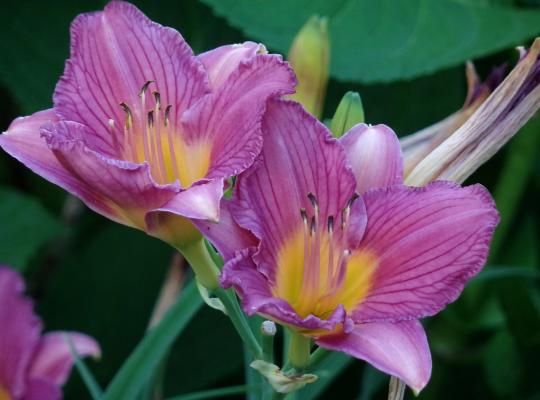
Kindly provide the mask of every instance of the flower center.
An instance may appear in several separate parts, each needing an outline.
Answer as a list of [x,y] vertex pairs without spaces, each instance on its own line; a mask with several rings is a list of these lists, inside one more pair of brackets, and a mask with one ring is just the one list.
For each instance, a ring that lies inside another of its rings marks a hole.
[[303,317],[312,314],[326,319],[341,303],[348,312],[359,303],[369,290],[372,274],[377,264],[377,260],[374,254],[366,250],[357,250],[351,251],[348,247],[348,234],[351,206],[358,196],[353,196],[342,210],[340,217],[328,216],[327,221],[320,221],[320,210],[315,196],[310,193],[308,197],[312,206],[311,216],[305,209],[300,209],[301,228],[292,234],[279,251],[276,279],[273,289],[274,295],[287,300],[299,315]]
[[211,146],[208,141],[186,140],[182,135],[179,127],[171,123],[174,119],[174,109],[172,105],[162,106],[160,93],[154,90],[149,97],[148,90],[153,81],[147,81],[142,87],[138,95],[140,103],[129,105],[123,101],[120,105],[125,114],[125,119],[123,127],[118,126],[114,119],[110,119],[108,123],[113,140],[113,144],[125,160],[137,163],[148,162],[152,176],[157,183],[164,184],[179,180],[181,187],[188,187],[198,180],[204,178],[209,169],[211,152]]
[[7,390],[0,384],[0,400],[11,400],[12,398]]

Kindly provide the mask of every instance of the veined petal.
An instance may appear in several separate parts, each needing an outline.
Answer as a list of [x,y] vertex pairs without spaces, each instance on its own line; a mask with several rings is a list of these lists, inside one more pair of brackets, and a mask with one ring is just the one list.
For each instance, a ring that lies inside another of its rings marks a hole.
[[224,266],[220,280],[221,285],[226,288],[233,287],[242,299],[242,307],[248,315],[260,314],[270,319],[296,327],[301,330],[308,332],[319,331],[332,331],[336,329],[342,329],[349,331],[352,327],[352,322],[347,316],[343,308],[339,307],[326,319],[321,319],[313,315],[309,315],[301,318],[286,300],[275,297],[272,293],[270,285],[266,277],[258,271],[252,257],[256,250],[255,248],[248,248],[241,251]]
[[258,241],[254,235],[249,231],[240,227],[233,218],[230,209],[230,205],[231,201],[226,200],[222,200],[221,204],[219,222],[215,223],[214,222],[198,220],[193,222],[200,231],[217,249],[225,261],[232,259],[238,251],[252,247],[257,247]]
[[183,119],[183,131],[188,140],[209,141],[212,145],[212,150],[209,169],[206,178],[210,179],[227,177],[235,175],[251,165],[260,151],[262,144],[262,137],[260,123],[268,98],[293,92],[295,83],[294,73],[288,64],[282,60],[281,56],[260,54],[253,58],[239,64],[237,69],[229,75],[228,79],[212,93],[206,96],[193,107],[186,112]]
[[213,221],[210,223],[215,223],[219,221],[220,217],[220,201],[223,194],[223,179],[216,179],[206,182],[197,184],[185,190],[179,192],[166,203],[160,207],[148,212],[145,217],[147,232],[151,235],[159,238],[173,245],[180,246],[201,238],[201,234],[194,225],[195,221]]
[[[93,149],[111,156],[117,154],[108,123],[109,119],[113,119],[119,127],[124,123],[125,114],[119,104],[125,101],[135,112],[141,102],[139,95],[142,86],[148,81],[154,81],[155,89],[161,96],[161,104],[173,106],[170,116],[172,124],[176,127],[182,113],[208,91],[206,72],[180,34],[173,29],[164,27],[151,21],[132,4],[113,0],[100,12],[84,14],[76,18],[71,27],[71,54],[62,77],[55,90],[54,101],[55,108],[61,118],[83,124],[91,128],[92,133],[86,137],[85,143]],[[134,115],[134,124],[146,121],[146,116]]]
[[359,324],[354,327],[353,331],[348,334],[322,336],[315,342],[320,346],[329,350],[340,351],[366,361],[385,373],[395,376],[401,379],[417,393],[425,387],[430,378],[432,365],[430,352],[425,332],[419,321],[413,320],[394,323],[371,323]]
[[439,181],[422,188],[411,188],[403,186],[395,186],[368,192],[363,196],[366,206],[368,221],[364,237],[357,251],[371,254],[374,265],[366,297],[352,313],[353,319],[357,322],[382,321],[417,318],[434,314],[458,297],[467,281],[479,272],[486,262],[491,238],[499,217],[492,199],[486,189],[479,185],[464,187],[448,182]]
[[61,164],[40,134],[40,128],[45,125],[57,122],[57,117],[53,109],[38,112],[30,116],[15,119],[6,132],[0,136],[0,145],[4,150],[37,174],[59,186],[83,200],[93,210],[114,220],[118,221],[120,217],[106,199],[69,171]]
[[39,340],[39,336],[42,328],[40,319],[34,314],[32,301],[23,294],[25,286],[21,276],[15,271],[5,266],[0,266],[0,384],[0,388],[5,388],[13,398],[19,398],[25,393],[26,379],[26,372]]
[[401,152],[399,140],[396,135],[390,128],[385,125],[379,125],[371,126],[364,124],[358,124],[346,133],[340,140],[344,147],[356,178],[358,193],[365,193],[368,189],[380,188],[403,183],[403,158]]
[[307,194],[312,193],[317,199],[319,211],[320,229],[325,229],[327,218],[331,215],[338,217],[354,192],[355,186],[354,176],[348,167],[343,149],[331,136],[327,128],[306,112],[298,103],[280,100],[270,100],[263,122],[264,144],[261,159],[248,171],[239,177],[237,196],[232,207],[233,215],[241,226],[253,232],[261,240],[258,269],[275,283],[275,269],[278,264],[278,252],[293,235],[303,230],[303,223],[300,213],[301,209],[309,210],[313,209]]
[[207,72],[211,89],[214,90],[224,84],[231,74],[238,68],[240,63],[249,61],[258,54],[266,53],[266,49],[263,45],[248,41],[241,44],[225,45],[198,55],[197,57],[203,64]]
[[[144,230],[146,226],[144,220],[145,212],[159,207],[171,199],[180,190],[175,184],[160,186],[155,184],[150,175],[148,164],[137,164],[111,159],[86,147],[80,138],[88,133],[86,126],[70,121],[62,121],[55,124],[49,124],[43,127],[41,131],[60,163],[73,178],[77,180],[105,203],[110,211],[105,214],[102,208],[94,207],[95,203],[86,201],[86,197],[80,196],[83,201],[91,208],[118,222]],[[58,184],[68,190],[72,188],[59,182]],[[73,191],[73,195],[78,195],[78,191]]]
[[62,385],[66,382],[74,362],[66,337],[70,338],[77,353],[81,357],[91,356],[99,358],[101,355],[100,348],[97,342],[89,336],[74,332],[51,332],[42,337],[38,346],[29,371],[29,377],[38,379],[52,383],[58,386]]

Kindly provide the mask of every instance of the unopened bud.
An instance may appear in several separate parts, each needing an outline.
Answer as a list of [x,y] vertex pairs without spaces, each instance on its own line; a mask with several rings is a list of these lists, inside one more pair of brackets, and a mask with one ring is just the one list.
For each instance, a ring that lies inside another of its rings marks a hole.
[[322,111],[328,78],[330,46],[327,25],[327,19],[323,17],[313,16],[301,29],[295,38],[290,49],[289,56],[289,60],[293,67],[297,76],[298,82],[296,94],[290,96],[290,98],[301,103],[307,111],[320,119]]
[[356,124],[364,122],[364,112],[362,102],[360,96],[357,92],[352,92],[350,91],[345,94],[340,102],[332,119],[330,128],[334,137],[339,138],[346,132]]

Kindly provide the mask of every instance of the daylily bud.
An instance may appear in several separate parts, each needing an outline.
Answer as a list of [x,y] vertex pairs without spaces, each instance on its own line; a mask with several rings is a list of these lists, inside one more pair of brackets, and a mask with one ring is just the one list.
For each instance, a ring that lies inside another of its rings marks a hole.
[[417,186],[422,186],[436,179],[450,180],[458,182],[462,182],[491,157],[533,116],[540,106],[540,38],[537,38],[527,53],[521,52],[521,59],[513,70],[466,122],[418,163],[406,178],[406,183]]
[[289,54],[289,60],[293,67],[296,73],[298,81],[298,85],[296,89],[296,94],[290,96],[290,98],[299,102],[304,106],[307,111],[319,118],[321,117],[322,109],[328,80],[329,60],[329,49],[330,45],[327,28],[327,19],[323,17],[313,16],[302,28],[293,41]]
[[345,94],[340,102],[332,119],[330,128],[334,137],[339,138],[346,132],[356,124],[364,122],[364,112],[362,102],[360,96],[357,92],[352,92],[350,91]]

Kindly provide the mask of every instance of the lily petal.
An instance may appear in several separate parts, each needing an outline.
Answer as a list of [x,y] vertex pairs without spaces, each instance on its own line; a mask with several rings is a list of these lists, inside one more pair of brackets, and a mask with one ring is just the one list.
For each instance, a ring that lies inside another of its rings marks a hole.
[[317,344],[325,349],[343,352],[352,356],[366,361],[385,373],[395,376],[401,379],[417,393],[425,387],[430,378],[432,365],[430,352],[425,332],[419,321],[413,320],[394,323],[369,323],[356,325],[351,333],[346,334],[323,336],[316,340]]
[[492,199],[487,190],[479,184],[462,188],[457,184],[439,181],[422,188],[410,188],[403,186],[395,186],[371,191],[364,195],[369,224],[358,250],[372,255],[376,263],[367,296],[352,313],[355,322],[383,321],[418,318],[435,314],[458,297],[467,281],[479,272],[486,262],[491,238],[499,217]]
[[239,225],[253,232],[261,241],[260,252],[257,256],[259,270],[273,282],[275,278],[275,266],[278,265],[277,252],[290,237],[304,228],[300,213],[300,209],[311,210],[312,206],[308,197],[309,192],[316,196],[321,224],[325,224],[329,215],[338,216],[353,194],[355,186],[354,176],[348,167],[342,147],[332,138],[327,128],[306,112],[298,103],[280,100],[270,100],[263,122],[263,128],[265,144],[259,162],[237,180],[238,194],[233,203],[232,209],[233,215]]
[[38,112],[30,116],[18,118],[12,122],[7,131],[0,136],[0,147],[37,174],[59,186],[83,200],[90,208],[116,221],[120,219],[108,200],[76,177],[61,164],[51,149],[47,146],[47,142],[40,134],[40,127],[57,122],[57,117],[53,109]]
[[258,54],[266,53],[266,49],[263,45],[248,41],[241,44],[225,45],[198,55],[197,57],[202,63],[206,69],[210,83],[211,90],[214,90],[224,84],[231,74],[238,68],[240,63],[249,61]]
[[0,266],[0,328],[0,376],[0,387],[5,387],[14,398],[19,398],[24,394],[26,383],[26,372],[38,342],[42,326],[40,319],[34,315],[32,301],[24,295],[25,286],[21,277],[17,272],[6,266]]
[[66,382],[74,362],[66,337],[70,338],[77,353],[81,357],[91,356],[97,358],[101,356],[100,348],[97,342],[92,338],[86,335],[74,332],[51,332],[42,337],[37,349],[30,368],[29,377],[38,379],[52,383],[58,386],[62,385]]
[[226,200],[222,200],[221,205],[219,223],[199,220],[193,221],[200,231],[217,249],[226,262],[231,259],[238,253],[236,252],[252,247],[258,246],[258,241],[253,234],[249,231],[240,227],[233,218],[230,208],[231,201]]
[[257,313],[286,324],[295,326],[306,331],[331,331],[341,326],[348,332],[352,327],[352,321],[347,316],[343,307],[339,307],[325,320],[313,315],[309,315],[303,318],[298,315],[288,302],[273,295],[267,278],[257,270],[252,258],[256,248],[249,248],[241,251],[224,266],[220,280],[221,285],[226,288],[233,287],[242,299],[242,308],[250,316]]
[[[132,4],[113,0],[100,12],[84,14],[77,17],[71,26],[71,54],[62,77],[57,85],[54,96],[54,106],[59,116],[63,119],[80,123],[92,128],[95,134],[86,136],[85,144],[94,150],[119,159],[108,124],[109,119],[115,120],[117,126],[121,126],[125,119],[125,114],[119,104],[124,102],[134,108],[142,102],[139,93],[145,82],[152,80],[161,97],[161,103],[165,105],[172,104],[171,123],[176,126],[182,112],[188,109],[195,101],[208,92],[206,72],[180,34],[173,29],[164,27],[151,21]],[[147,119],[136,115],[132,123],[137,124]],[[143,127],[135,126],[137,130]]]
[[251,165],[261,150],[262,140],[260,121],[269,97],[277,96],[292,92],[296,81],[292,70],[288,64],[282,60],[281,56],[260,54],[250,60],[240,63],[235,71],[231,73],[226,81],[213,92],[205,97],[183,115],[183,131],[188,140],[205,140],[213,144],[209,170],[206,176],[207,179],[221,178],[236,175]]
[[[146,210],[158,208],[172,198],[180,190],[176,184],[161,186],[156,185],[150,175],[148,164],[137,164],[111,159],[88,148],[80,138],[88,134],[87,126],[69,121],[62,121],[55,124],[49,124],[43,127],[41,131],[59,161],[74,179],[78,180],[78,185],[92,191],[95,197],[101,199],[108,208],[107,216],[115,221],[144,230],[146,226],[144,220]],[[94,207],[95,202],[86,202],[86,198],[81,196],[88,206],[98,212],[103,213],[103,209]],[[68,190],[72,188],[59,181],[58,184]],[[75,195],[80,194],[74,190]]]
[[371,126],[364,124],[358,124],[348,131],[340,140],[344,147],[356,178],[357,184],[357,192],[364,193],[370,189],[379,188],[403,183],[403,159],[398,138],[391,128],[385,125],[379,125]]

